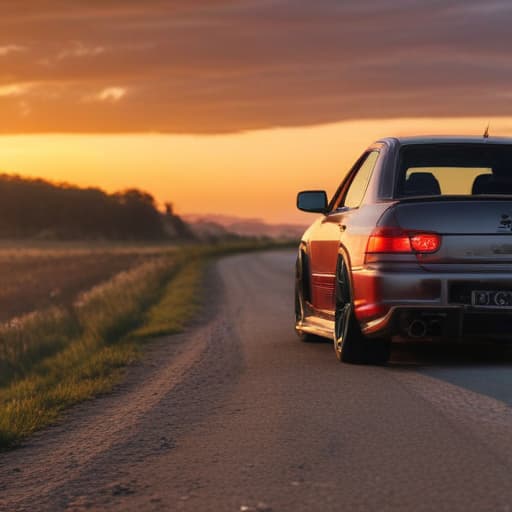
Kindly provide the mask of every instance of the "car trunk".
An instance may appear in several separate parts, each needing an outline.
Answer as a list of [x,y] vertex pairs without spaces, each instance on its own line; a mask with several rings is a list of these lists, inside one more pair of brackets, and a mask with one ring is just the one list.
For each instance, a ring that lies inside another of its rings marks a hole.
[[442,236],[441,247],[435,253],[418,255],[419,262],[426,270],[431,269],[438,271],[446,266],[446,270],[451,272],[466,271],[473,267],[483,270],[501,270],[512,263],[512,198],[504,199],[481,197],[477,200],[473,197],[452,199],[445,197],[429,200],[405,200],[397,204],[394,209],[394,218],[402,229],[414,231],[436,232]]

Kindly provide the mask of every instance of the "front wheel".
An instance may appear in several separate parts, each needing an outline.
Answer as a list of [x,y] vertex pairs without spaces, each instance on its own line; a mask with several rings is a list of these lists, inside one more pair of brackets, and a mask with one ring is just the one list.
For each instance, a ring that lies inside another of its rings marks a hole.
[[335,354],[339,361],[355,364],[384,364],[388,361],[390,354],[390,341],[385,339],[368,339],[362,333],[358,322],[354,314],[348,270],[344,261],[340,256],[337,267],[335,291],[335,313],[334,346]]

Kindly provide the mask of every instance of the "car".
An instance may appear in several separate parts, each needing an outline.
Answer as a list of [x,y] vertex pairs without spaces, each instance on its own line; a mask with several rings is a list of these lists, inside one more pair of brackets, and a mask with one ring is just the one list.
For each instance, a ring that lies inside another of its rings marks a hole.
[[295,282],[295,330],[303,340],[310,341],[319,337],[332,339],[336,356],[340,361],[362,364],[383,364],[389,360],[391,341],[450,341],[474,339],[505,340],[512,338],[512,138],[482,137],[424,137],[384,138],[370,145],[349,171],[330,201],[323,190],[301,191],[296,198],[299,210],[322,215],[304,232],[298,251]]

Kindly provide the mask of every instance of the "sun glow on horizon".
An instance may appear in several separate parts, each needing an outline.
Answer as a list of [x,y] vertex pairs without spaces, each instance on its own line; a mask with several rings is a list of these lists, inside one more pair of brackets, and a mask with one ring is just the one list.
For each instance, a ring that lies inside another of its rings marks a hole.
[[[354,161],[371,142],[382,136],[424,134],[483,134],[488,118],[473,117],[441,119],[407,119],[351,121],[300,128],[279,128],[241,133],[214,135],[133,134],[129,135],[89,135],[55,134],[0,136],[0,172],[36,177],[83,186],[98,186],[110,192],[135,187],[148,190],[160,204],[166,201],[173,202],[178,213],[213,213],[263,219],[269,222],[285,222],[308,223],[312,217],[295,210],[295,197],[298,190],[323,187],[331,195]],[[512,117],[491,119],[490,135],[512,135]]]

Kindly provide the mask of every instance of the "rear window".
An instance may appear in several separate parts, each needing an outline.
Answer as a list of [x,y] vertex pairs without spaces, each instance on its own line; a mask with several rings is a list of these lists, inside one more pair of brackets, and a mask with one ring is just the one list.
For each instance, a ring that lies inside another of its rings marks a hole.
[[445,144],[426,144],[405,146],[401,149],[397,189],[399,197],[431,196],[444,195],[512,195],[512,146],[508,145],[486,144]]

